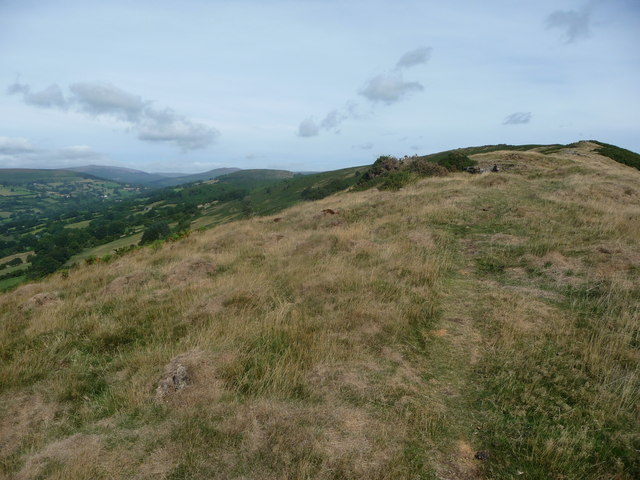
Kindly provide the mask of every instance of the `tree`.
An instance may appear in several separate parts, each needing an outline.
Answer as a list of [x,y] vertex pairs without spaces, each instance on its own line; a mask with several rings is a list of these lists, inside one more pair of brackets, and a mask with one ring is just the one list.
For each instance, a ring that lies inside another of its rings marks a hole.
[[166,237],[169,235],[170,231],[168,224],[165,222],[157,222],[150,225],[144,232],[139,245],[143,245]]

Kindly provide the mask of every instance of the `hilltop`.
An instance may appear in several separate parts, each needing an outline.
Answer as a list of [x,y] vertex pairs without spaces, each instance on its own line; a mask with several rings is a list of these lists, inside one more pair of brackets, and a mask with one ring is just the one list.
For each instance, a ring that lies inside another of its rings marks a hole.
[[[636,158],[591,141],[565,146],[488,147],[463,151],[485,174],[444,173],[424,178],[399,171],[375,177],[362,168],[262,185],[252,194],[252,208],[265,215],[242,219],[68,270],[0,296],[0,474],[9,478],[322,479],[446,478],[451,479],[631,479],[639,477],[640,357],[640,171],[602,154]],[[294,195],[314,199],[282,210]],[[434,160],[451,161],[450,152]],[[352,184],[354,189],[329,195]]]

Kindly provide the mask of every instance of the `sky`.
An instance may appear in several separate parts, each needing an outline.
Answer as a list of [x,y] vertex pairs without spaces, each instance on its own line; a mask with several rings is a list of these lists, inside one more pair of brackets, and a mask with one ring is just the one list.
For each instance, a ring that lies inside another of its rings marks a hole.
[[322,171],[372,163],[379,155],[421,155],[454,148],[490,144],[568,143],[583,139],[595,139],[640,152],[640,0],[494,0],[410,1],[268,0],[150,1],[0,0],[0,168],[58,168],[94,164],[128,167],[153,172],[199,172],[221,167],[279,168],[297,171]]

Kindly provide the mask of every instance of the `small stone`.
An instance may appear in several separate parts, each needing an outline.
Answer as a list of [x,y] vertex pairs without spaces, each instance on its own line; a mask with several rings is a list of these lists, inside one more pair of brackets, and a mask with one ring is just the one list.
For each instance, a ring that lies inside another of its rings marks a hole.
[[486,451],[483,450],[476,452],[474,456],[475,459],[483,461],[489,459],[489,453]]

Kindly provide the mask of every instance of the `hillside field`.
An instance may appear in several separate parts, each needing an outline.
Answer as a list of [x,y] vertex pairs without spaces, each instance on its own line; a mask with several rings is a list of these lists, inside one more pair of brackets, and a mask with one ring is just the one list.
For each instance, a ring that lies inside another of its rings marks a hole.
[[[0,478],[23,479],[484,479],[633,480],[640,472],[640,171],[596,153],[597,143],[584,142],[544,154],[539,147],[473,153],[481,168],[499,164],[501,172],[472,175],[464,172],[417,180],[396,191],[348,191],[293,206],[274,215],[236,221],[193,233],[179,241],[159,242],[105,262],[83,265],[0,295]],[[284,203],[287,190],[269,192]]]

